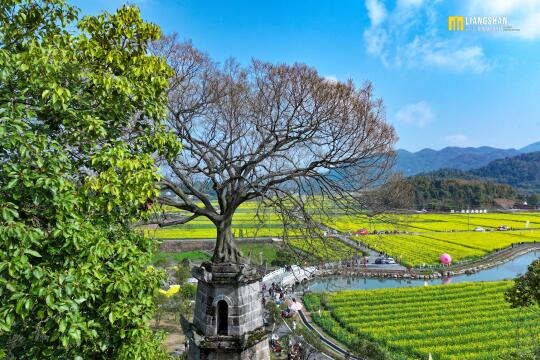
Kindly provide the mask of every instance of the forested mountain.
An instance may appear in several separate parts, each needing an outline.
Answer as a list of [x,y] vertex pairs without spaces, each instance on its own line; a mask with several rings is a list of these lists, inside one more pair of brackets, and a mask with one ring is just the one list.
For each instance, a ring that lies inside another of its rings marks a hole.
[[523,154],[513,157],[495,160],[480,168],[469,171],[469,174],[486,179],[513,186],[528,192],[540,192],[540,151]]
[[472,180],[482,180],[478,176],[474,175],[467,171],[457,169],[445,168],[440,169],[432,171],[418,174],[413,177],[426,177],[432,179],[451,179]]
[[444,170],[437,173],[424,174],[411,177],[408,178],[414,193],[414,201],[417,208],[424,208],[432,210],[440,210],[445,211],[453,209],[458,210],[465,209],[469,206],[472,208],[489,208],[495,206],[495,198],[516,199],[518,196],[518,192],[510,186],[474,178],[471,174],[457,170]]
[[494,200],[498,198],[518,200],[527,200],[530,205],[537,205],[540,191],[540,152],[532,152],[502,159],[497,159],[482,167],[466,171],[457,169],[441,169],[416,175],[408,178],[414,193],[415,204],[417,208],[427,208],[437,210],[462,209],[468,206],[475,207],[490,207],[494,205]]

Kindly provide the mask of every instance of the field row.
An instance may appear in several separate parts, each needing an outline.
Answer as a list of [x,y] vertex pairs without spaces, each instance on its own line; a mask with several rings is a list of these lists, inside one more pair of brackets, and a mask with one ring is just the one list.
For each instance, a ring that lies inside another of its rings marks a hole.
[[290,245],[306,253],[312,254],[321,261],[336,261],[342,259],[349,259],[356,254],[360,256],[364,254],[337,240],[332,238],[326,238],[324,241],[319,238],[311,238],[307,239],[303,239],[289,240]]
[[[251,253],[251,260],[253,264],[262,265],[266,261],[269,265],[277,256],[278,247],[271,243],[240,243],[239,247],[243,255],[246,256]],[[177,252],[159,252],[154,255],[152,259],[152,264],[159,266],[167,264],[183,262],[181,261],[188,259],[194,261],[210,260],[210,251],[194,250],[192,251],[188,251],[176,253]]]
[[343,232],[353,232],[365,227],[369,232],[390,230],[388,231],[426,232],[439,231],[443,232],[450,231],[463,231],[472,230],[477,227],[481,227],[487,229],[495,229],[500,226],[505,226],[515,229],[540,229],[540,213],[506,213],[464,214],[398,214],[382,215],[371,218],[364,216],[337,216],[331,219],[330,225]]
[[502,249],[521,242],[540,242],[540,231],[507,231],[503,232],[475,232],[441,233],[383,235],[353,236],[353,240],[363,243],[374,249],[384,252],[395,258],[403,264],[409,266],[419,266],[439,263],[439,256],[443,253],[449,253],[455,262],[481,257],[497,250]]
[[[530,213],[440,214],[423,213],[413,214],[392,214],[373,217],[361,216],[349,217],[337,213],[329,219],[320,219],[330,226],[345,232],[354,232],[365,227],[370,233],[377,231],[398,231],[400,234],[356,236],[351,237],[357,241],[362,242],[376,250],[387,253],[403,264],[409,266],[418,266],[439,264],[439,256],[443,253],[449,253],[455,262],[478,258],[497,250],[507,247],[514,243],[540,241],[540,231],[531,230],[540,227],[540,213]],[[278,215],[267,209],[260,213],[259,204],[255,202],[249,202],[242,205],[234,216],[232,233],[236,238],[259,237],[280,237],[284,235],[283,225]],[[201,217],[185,225],[168,228],[145,230],[148,236],[163,239],[189,239],[216,238],[215,226],[207,218]],[[338,245],[327,246],[303,240],[294,240],[294,246],[312,254],[316,253],[329,261],[344,258],[350,258],[353,254],[348,247],[344,249]],[[465,232],[464,230],[482,227],[489,230],[503,225],[516,229],[529,229],[503,232]],[[287,231],[289,236],[304,236],[305,229],[298,228]]]
[[[454,263],[479,258],[500,249],[522,242],[540,242],[540,231],[507,231],[505,232],[483,232],[435,233],[378,235],[356,236],[350,237],[355,241],[360,242],[378,251],[384,252],[393,257],[399,262],[407,266],[423,266],[433,264],[439,264],[439,256],[443,253],[450,254]],[[350,247],[330,238],[324,241],[310,238],[289,240],[290,245],[312,254],[316,254],[316,257],[330,261],[350,258],[357,253]],[[178,238],[181,232],[186,238],[214,238],[216,234],[214,229],[200,229],[185,230],[175,229],[146,230],[146,235],[161,238]],[[259,236],[278,237],[279,233],[277,228],[254,229],[252,233],[245,227],[242,231],[242,237]],[[239,238],[240,229],[233,229],[235,236]]]
[[[489,213],[487,214],[472,214],[469,219],[467,214],[432,214],[382,215],[375,217],[359,216],[353,217],[340,215],[320,220],[343,232],[354,232],[365,227],[370,233],[376,231],[392,231],[422,233],[427,232],[441,232],[474,230],[477,226],[490,230],[503,225],[513,229],[540,229],[540,213],[515,213],[511,214]],[[249,202],[239,208],[233,219],[233,227],[234,235],[238,237],[261,237],[272,236],[277,237],[283,235],[283,225],[279,216],[267,209],[263,214],[257,214],[256,203]],[[158,238],[172,238],[176,239],[189,238],[211,238],[216,236],[214,225],[206,218],[200,217],[185,225],[156,230],[152,235]],[[300,229],[295,233],[300,235]]]
[[[305,297],[305,302],[312,312],[313,319],[330,334],[346,344],[350,344],[355,337],[360,336],[377,342],[390,349],[414,358],[427,358],[430,352],[435,359],[493,359],[502,352],[516,348],[523,342],[533,342],[540,329],[540,323],[536,314],[518,309],[512,309],[504,300],[504,292],[511,286],[511,282],[502,282],[488,283],[468,283],[427,287],[350,291],[346,291],[324,295],[311,294]],[[318,308],[323,308],[319,316]]]

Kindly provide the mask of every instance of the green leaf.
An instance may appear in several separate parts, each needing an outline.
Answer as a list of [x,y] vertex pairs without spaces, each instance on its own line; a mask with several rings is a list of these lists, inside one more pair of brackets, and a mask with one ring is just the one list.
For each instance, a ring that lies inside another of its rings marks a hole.
[[33,250],[29,249],[25,249],[24,252],[25,253],[31,255],[35,257],[42,257],[39,253]]
[[41,268],[38,267],[36,268],[32,271],[32,273],[37,279],[41,279],[43,275],[43,272]]
[[5,188],[7,190],[11,189],[11,188],[15,187],[16,183],[17,185],[18,179],[16,178],[14,179],[13,179],[9,182]]
[[48,296],[47,294],[45,301],[46,299],[46,303],[48,307],[52,307],[54,304],[54,298],[49,294]]
[[65,332],[67,324],[65,320],[61,320],[59,324],[59,330],[61,333]]

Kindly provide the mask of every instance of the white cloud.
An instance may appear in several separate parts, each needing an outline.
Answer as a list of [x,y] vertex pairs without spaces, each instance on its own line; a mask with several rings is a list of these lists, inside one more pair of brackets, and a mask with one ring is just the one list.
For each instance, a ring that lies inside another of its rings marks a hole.
[[398,6],[404,7],[413,6],[419,6],[423,5],[424,1],[425,0],[398,0]]
[[403,55],[407,60],[409,64],[420,65],[424,64],[431,65],[436,67],[458,71],[471,71],[477,73],[481,73],[488,70],[492,67],[488,62],[484,54],[483,48],[475,45],[467,46],[461,46],[448,41],[438,40],[429,40],[416,37],[413,41],[405,46]]
[[370,54],[381,58],[386,66],[386,57],[385,48],[386,50],[388,36],[385,30],[380,28],[372,28],[364,31],[364,38],[366,46],[366,51]]
[[373,26],[377,26],[384,21],[387,15],[387,13],[383,3],[376,0],[366,0],[365,4],[368,11],[368,15]]
[[519,31],[503,34],[507,35],[514,35],[526,39],[532,40],[540,37],[540,0],[535,0],[470,0],[465,10],[467,16],[506,16],[510,25],[515,28],[519,28]]
[[415,125],[419,127],[423,127],[427,125],[433,121],[434,115],[432,110],[429,104],[425,101],[421,101],[414,104],[407,105],[398,111],[395,116],[396,120],[404,123],[409,124]]
[[326,75],[328,76],[324,76],[324,80],[329,83],[335,84],[336,83],[339,81],[337,77],[333,75]]
[[456,146],[468,146],[469,144],[469,140],[467,136],[463,134],[456,134],[454,135],[449,135],[444,137],[445,142],[449,145]]
[[366,52],[371,55],[378,57],[386,67],[435,67],[452,71],[470,71],[476,73],[482,73],[493,68],[480,45],[466,42],[472,40],[461,37],[450,37],[444,31],[445,37],[441,36],[442,29],[446,30],[446,20],[438,16],[438,0],[399,0],[394,8],[386,8],[376,0],[364,0],[371,23],[369,28],[365,29],[363,35]]

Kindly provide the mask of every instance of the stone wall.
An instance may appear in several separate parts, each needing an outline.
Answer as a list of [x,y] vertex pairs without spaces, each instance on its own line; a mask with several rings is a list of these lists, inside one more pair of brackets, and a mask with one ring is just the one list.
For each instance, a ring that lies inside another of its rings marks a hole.
[[196,305],[193,322],[196,328],[207,335],[217,335],[217,313],[216,309],[218,301],[223,300],[228,304],[228,335],[241,335],[263,326],[263,310],[261,302],[260,286],[258,281],[248,284],[241,284],[237,286],[231,285],[221,285],[218,287],[199,281],[197,289],[196,301]]
[[193,268],[192,273],[198,280],[196,302],[194,313],[193,324],[188,336],[190,344],[188,354],[188,360],[245,360],[249,359],[262,360],[269,360],[269,352],[268,333],[264,326],[262,299],[260,288],[260,277],[253,268],[240,264],[217,264],[206,262],[199,267]]
[[202,351],[191,343],[189,348],[188,359],[191,360],[270,360],[270,351],[268,342],[266,339],[257,344],[241,352],[237,352],[220,350],[207,352]]

